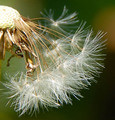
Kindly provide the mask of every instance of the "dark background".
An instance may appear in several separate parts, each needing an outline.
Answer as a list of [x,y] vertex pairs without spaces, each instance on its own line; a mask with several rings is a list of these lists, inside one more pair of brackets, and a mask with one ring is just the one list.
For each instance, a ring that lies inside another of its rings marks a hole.
[[58,17],[61,13],[65,4],[68,9],[69,9],[69,13],[71,13],[75,11],[78,13],[78,17],[80,21],[86,21],[87,23],[86,27],[87,26],[91,25],[93,28],[95,32],[99,30],[101,30],[105,32],[107,32],[107,34],[104,38],[104,39],[108,39],[107,44],[107,48],[105,51],[107,55],[105,61],[105,68],[99,78],[97,78],[97,83],[93,83],[91,87],[90,85],[88,90],[82,90],[81,92],[84,97],[79,101],[74,98],[73,99],[73,105],[64,105],[64,106],[57,109],[55,108],[49,108],[49,111],[44,110],[40,110],[40,112],[35,115],[31,116],[32,115],[24,115],[20,117],[18,117],[18,113],[14,112],[13,108],[9,106],[5,106],[7,102],[7,100],[5,100],[5,96],[2,95],[0,99],[0,120],[115,120],[115,0],[0,0],[0,4],[3,5],[7,5],[12,7],[18,10],[23,16],[33,18],[38,17],[41,15],[39,13],[45,9],[50,10],[48,9],[53,9],[55,12],[55,17]]

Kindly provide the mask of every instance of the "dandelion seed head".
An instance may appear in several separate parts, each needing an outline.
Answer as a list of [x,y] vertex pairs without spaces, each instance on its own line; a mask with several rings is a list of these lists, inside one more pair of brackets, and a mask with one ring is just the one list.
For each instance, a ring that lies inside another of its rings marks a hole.
[[[22,17],[20,19],[20,14],[13,9],[7,14],[14,13],[11,15],[15,16],[11,19],[7,18],[8,21],[12,21],[12,24],[7,25],[8,22],[4,22],[6,26],[14,29],[12,30],[6,29],[1,36],[3,36],[10,48],[14,48],[17,47],[16,51],[12,51],[16,53],[20,53],[24,57],[25,63],[26,72],[16,74],[7,80],[10,82],[3,83],[9,91],[10,96],[9,98],[13,100],[12,104],[16,112],[20,112],[20,116],[21,115],[29,111],[29,113],[36,111],[39,111],[39,108],[58,107],[64,104],[72,103],[71,95],[78,99],[81,97],[80,90],[88,87],[95,78],[95,76],[100,73],[103,66],[102,61],[103,63],[103,55],[102,53],[105,43],[100,40],[103,36],[103,32],[99,32],[95,37],[92,30],[86,31],[84,29],[85,22],[79,26],[76,31],[71,33],[71,30],[69,33],[60,25],[65,26],[69,29],[68,25],[74,24],[78,21],[76,18],[76,13],[74,13],[67,15],[68,10],[64,6],[64,9],[60,17],[56,20],[53,19],[53,13],[51,9],[49,14],[43,14],[44,18],[43,17],[44,23],[49,22],[54,25],[60,29],[58,30],[53,29],[46,25],[46,26],[42,25],[43,20],[40,24],[38,24],[26,18]],[[4,12],[1,9],[1,5],[0,11]],[[15,55],[19,57],[19,54]],[[13,19],[15,21],[13,24]]]
[[9,28],[10,28],[10,29],[15,27],[14,19],[15,20],[17,20],[21,18],[19,12],[16,10],[10,7],[0,5],[0,28],[4,29]]

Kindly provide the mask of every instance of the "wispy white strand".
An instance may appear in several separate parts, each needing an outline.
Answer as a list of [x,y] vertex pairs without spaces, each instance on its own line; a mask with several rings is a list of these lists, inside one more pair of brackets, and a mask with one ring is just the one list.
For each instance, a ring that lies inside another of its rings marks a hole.
[[[67,34],[67,30],[66,32],[67,28],[66,30],[67,26],[69,28],[74,28],[75,27],[75,23],[79,22],[78,21],[77,17],[77,13],[75,12],[71,14],[68,15],[68,9],[66,7],[65,5],[62,13],[59,18],[55,20],[54,17],[54,11],[50,9],[49,12],[49,14],[45,9],[45,13],[41,12],[41,15],[49,20],[50,21],[46,21],[48,22],[48,27],[49,25],[57,27],[61,32],[62,30],[62,32]],[[70,29],[68,34],[71,32]]]
[[[94,38],[93,32],[92,30],[86,34],[86,31],[83,30],[84,26],[84,24],[77,28],[79,29],[74,33],[76,34],[72,34],[66,38],[62,37],[63,38],[54,39],[50,39],[50,40],[55,46],[53,49],[51,44],[48,46],[50,50],[49,52],[48,49],[41,51],[44,53],[42,53],[45,58],[48,62],[46,63],[50,66],[49,67],[39,74],[39,78],[35,76],[31,77],[26,77],[24,73],[18,74],[11,78],[10,81],[4,84],[9,90],[8,94],[11,96],[8,98],[13,100],[12,104],[17,112],[21,112],[20,115],[24,114],[25,112],[30,111],[30,113],[33,111],[38,111],[40,106],[41,107],[46,108],[50,106],[51,107],[58,107],[64,103],[72,103],[71,97],[69,96],[73,95],[78,99],[81,97],[80,90],[84,88],[87,88],[88,85],[90,85],[92,80],[94,80],[94,77],[100,73],[100,68],[104,67],[102,63],[103,59],[103,54],[100,52],[102,51],[105,44],[105,43],[100,40],[104,36],[103,32],[99,32]],[[49,19],[52,21],[52,25],[56,21],[58,24],[72,24],[77,22],[76,19],[76,13],[70,14],[67,18],[67,15],[64,19],[64,17],[67,13],[68,10],[64,7],[64,9],[62,15],[55,21],[53,19],[53,15],[51,14]],[[51,62],[52,53],[55,57],[55,63]],[[45,41],[42,37],[41,40]]]

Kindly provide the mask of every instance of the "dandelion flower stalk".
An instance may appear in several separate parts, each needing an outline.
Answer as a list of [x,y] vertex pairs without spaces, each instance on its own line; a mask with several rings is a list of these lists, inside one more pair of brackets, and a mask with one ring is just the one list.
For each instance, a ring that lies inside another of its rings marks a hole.
[[[68,10],[65,6],[60,17],[56,20],[54,19],[52,9],[49,12],[41,13],[44,17],[38,18],[38,23],[34,22],[32,19],[26,18],[20,15],[18,11],[10,7],[4,6],[0,6],[0,51],[0,58],[4,60],[5,51],[10,51],[11,55],[7,62],[7,66],[9,66],[11,58],[15,57],[19,57],[25,59],[25,67],[28,72],[17,73],[13,76],[9,78],[7,83],[3,83],[9,90],[8,94],[10,94],[9,99],[13,100],[12,105],[17,112],[21,112],[20,115],[24,114],[26,112],[30,111],[31,114],[32,110],[34,112],[39,110],[39,107],[58,107],[64,103],[72,103],[71,95],[75,96],[78,100],[81,97],[80,90],[87,87],[95,79],[94,77],[100,73],[103,66],[103,58],[104,54],[102,52],[105,43],[101,41],[103,36],[103,32],[98,32],[95,37],[92,30],[84,30],[84,25],[86,24],[81,24],[79,27],[76,25],[78,21],[75,13],[67,15]],[[77,30],[73,31],[75,29],[75,25]]]
[[1,63],[2,61],[0,59],[0,81],[1,79]]

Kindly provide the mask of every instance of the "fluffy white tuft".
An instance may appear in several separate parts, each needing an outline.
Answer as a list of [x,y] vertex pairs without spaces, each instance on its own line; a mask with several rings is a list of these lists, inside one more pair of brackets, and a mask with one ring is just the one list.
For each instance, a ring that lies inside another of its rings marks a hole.
[[[35,111],[39,109],[39,107],[43,107],[47,108],[48,106],[53,107],[57,107],[61,105],[63,105],[63,103],[71,103],[72,101],[70,96],[72,95],[79,99],[79,97],[82,97],[80,93],[80,90],[87,87],[89,85],[96,75],[99,75],[100,71],[100,68],[104,67],[103,66],[103,58],[104,54],[101,53],[105,44],[105,43],[101,41],[102,36],[103,38],[103,32],[99,32],[94,38],[93,31],[91,30],[87,32],[83,29],[84,25],[83,25],[73,34],[72,34],[67,37],[64,36],[66,35],[58,34],[62,37],[58,37],[58,39],[51,38],[51,36],[48,37],[48,34],[47,29],[43,29],[47,34],[45,34],[47,38],[50,42],[48,43],[39,35],[35,37],[40,39],[43,43],[49,47],[42,50],[41,51],[43,56],[48,65],[48,67],[43,69],[37,76],[35,75],[32,77],[27,77],[24,73],[18,74],[17,74],[13,77],[8,82],[4,84],[9,90],[10,97],[9,98],[13,100],[12,106],[13,105],[14,105],[16,111],[20,111],[21,115],[28,111],[33,112],[31,111]],[[58,25],[63,24],[65,25],[66,23],[71,24],[76,23],[76,13],[70,14],[67,18],[67,15],[64,19],[64,17],[67,12],[65,6],[62,14],[59,18],[58,20],[54,21],[52,15],[50,16],[50,20],[53,24],[57,22]],[[45,66],[42,64],[41,62],[41,66]],[[53,44],[48,44],[51,43]]]
[[[51,8],[49,11],[49,14],[46,10],[45,13],[41,12],[42,16],[46,18],[47,19],[48,19],[47,23],[48,22],[47,24],[46,22],[47,26],[54,26],[56,29],[56,27],[64,33],[66,33],[67,29],[69,28],[70,29],[75,27],[75,23],[79,22],[78,21],[77,17],[77,13],[75,12],[71,14],[68,15],[68,9],[66,7],[65,5],[62,13],[59,17],[59,18],[55,20],[54,15],[54,10],[53,12]],[[69,31],[70,33],[70,30]]]

